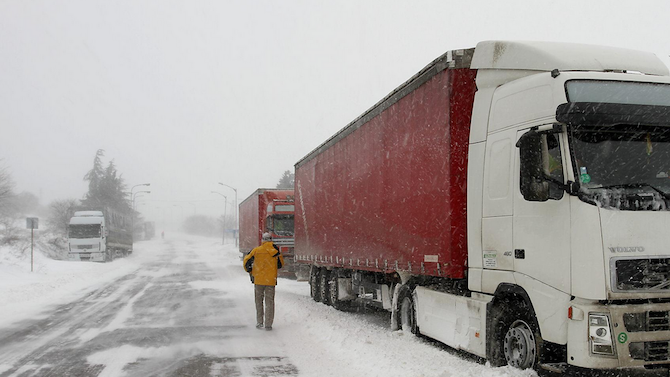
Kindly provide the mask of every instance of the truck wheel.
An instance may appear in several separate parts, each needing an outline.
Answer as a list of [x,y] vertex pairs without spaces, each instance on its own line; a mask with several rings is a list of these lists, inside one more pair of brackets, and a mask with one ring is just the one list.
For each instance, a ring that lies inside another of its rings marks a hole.
[[522,320],[516,320],[508,329],[503,342],[504,354],[508,365],[520,369],[534,368],[538,352],[534,333],[529,324]]
[[416,323],[416,311],[414,299],[410,288],[404,285],[400,290],[398,300],[399,327],[404,331],[417,335],[419,334],[418,327]]
[[322,268],[319,275],[319,295],[321,299],[320,301],[326,305],[330,305],[329,281],[330,271],[324,268]]
[[343,301],[339,299],[339,289],[338,274],[335,270],[330,272],[330,277],[328,281],[329,301],[334,308],[338,310],[342,310],[348,307],[350,303],[349,301]]
[[310,284],[310,296],[317,302],[321,301],[319,284],[320,280],[320,272],[319,274],[320,269],[314,266],[311,267],[309,282]]
[[498,351],[493,353],[490,361],[493,366],[500,366],[509,365],[518,369],[536,369],[539,365],[539,356],[542,340],[539,332],[539,328],[531,313],[532,311],[524,300],[512,300],[506,304],[501,304],[495,309],[494,318],[497,322],[495,326],[495,342],[494,346]]

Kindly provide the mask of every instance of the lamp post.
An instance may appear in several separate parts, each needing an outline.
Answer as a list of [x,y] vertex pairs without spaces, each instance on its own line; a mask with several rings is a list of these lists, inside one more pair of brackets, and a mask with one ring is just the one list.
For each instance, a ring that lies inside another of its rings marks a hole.
[[134,237],[135,233],[135,219],[136,215],[135,206],[135,199],[137,195],[137,194],[144,193],[149,193],[152,191],[139,191],[133,194],[133,191],[135,187],[142,186],[150,186],[150,183],[146,183],[144,184],[140,184],[136,185],[131,188],[131,202],[132,206],[131,221],[131,237]]
[[227,204],[227,197],[221,193],[215,191],[211,191],[211,193],[214,193],[220,195],[224,197],[224,212],[222,225],[223,229],[222,236],[222,245],[225,244],[225,224],[226,220]]
[[233,190],[235,194],[235,201],[234,205],[235,215],[235,226],[237,229],[237,231],[235,235],[235,239],[236,247],[238,246],[239,224],[238,220],[237,195],[237,189],[224,183],[218,182],[220,185],[225,186]]
[[144,184],[139,184],[132,186],[130,193],[131,193],[131,200],[133,196],[133,192],[134,188],[138,187],[139,186],[149,186],[152,184],[148,183],[142,183]]
[[[135,210],[135,200],[138,195],[138,194],[145,193],[151,193],[151,191],[146,191],[147,190],[143,191],[139,191],[133,194],[132,195],[132,208],[134,212]],[[133,216],[134,218],[134,213]]]

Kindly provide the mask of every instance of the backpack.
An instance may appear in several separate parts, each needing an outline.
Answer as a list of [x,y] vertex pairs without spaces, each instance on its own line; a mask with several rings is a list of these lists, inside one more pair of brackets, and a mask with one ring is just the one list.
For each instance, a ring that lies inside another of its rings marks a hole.
[[255,257],[252,257],[245,263],[244,268],[246,272],[251,273]]
[[277,268],[280,269],[283,267],[283,266],[280,259],[278,258],[280,254],[279,248],[275,245],[273,243],[273,247],[277,250],[277,253],[272,256],[275,258],[277,258]]

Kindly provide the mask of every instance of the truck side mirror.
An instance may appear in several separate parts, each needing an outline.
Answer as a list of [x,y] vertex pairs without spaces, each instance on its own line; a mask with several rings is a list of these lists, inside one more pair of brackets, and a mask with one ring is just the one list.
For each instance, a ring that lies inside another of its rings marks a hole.
[[542,154],[542,135],[535,130],[531,130],[524,134],[518,141],[516,145],[520,150],[520,190],[524,198],[529,201],[545,201],[549,199],[550,188],[549,183],[544,177]]
[[269,216],[266,218],[266,222],[265,227],[267,232],[271,232],[274,230],[272,218],[273,217]]

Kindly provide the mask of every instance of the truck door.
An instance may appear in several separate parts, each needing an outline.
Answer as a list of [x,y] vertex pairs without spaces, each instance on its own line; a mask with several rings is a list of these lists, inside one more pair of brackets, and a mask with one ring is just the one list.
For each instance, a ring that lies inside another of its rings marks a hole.
[[505,270],[514,270],[513,247],[513,190],[514,186],[513,177],[514,158],[515,158],[516,129],[510,129],[487,135],[484,174],[482,226],[482,259],[484,269]]
[[570,293],[570,216],[569,197],[561,186],[565,181],[565,168],[568,155],[564,135],[560,129],[554,129],[552,125],[545,125],[533,130],[524,130],[517,133],[517,142],[515,150],[514,209],[513,237],[514,253],[514,270],[529,276],[564,292]]

